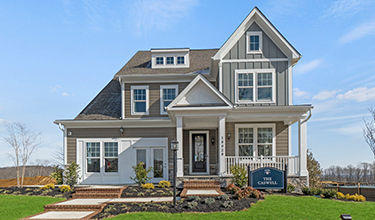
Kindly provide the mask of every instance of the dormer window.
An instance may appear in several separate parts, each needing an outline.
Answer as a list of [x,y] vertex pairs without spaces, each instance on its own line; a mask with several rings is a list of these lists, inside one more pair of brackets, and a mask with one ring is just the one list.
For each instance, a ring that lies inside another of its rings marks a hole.
[[163,65],[164,63],[164,57],[156,57],[156,64],[159,65]]
[[247,37],[247,53],[261,53],[262,51],[262,32],[254,31],[249,31],[251,32],[247,32],[246,39]]
[[177,64],[185,64],[185,57],[183,56],[178,56],[177,59]]
[[151,68],[188,68],[189,66],[189,57],[190,49],[188,48],[173,48],[169,49],[151,49]]
[[168,56],[167,55],[166,60],[167,65],[173,65],[174,63],[174,57],[172,56]]

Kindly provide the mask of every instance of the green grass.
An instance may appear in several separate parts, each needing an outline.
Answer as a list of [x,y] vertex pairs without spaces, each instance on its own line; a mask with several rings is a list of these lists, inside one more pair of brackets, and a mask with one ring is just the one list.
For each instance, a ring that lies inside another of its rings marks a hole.
[[375,202],[349,202],[325,199],[307,196],[301,197],[274,195],[270,195],[263,201],[259,201],[249,209],[245,211],[216,213],[183,213],[175,214],[150,212],[122,214],[111,219],[161,219],[259,219],[263,220],[270,219],[296,219],[300,220],[307,219],[313,219],[326,220],[339,219],[340,214],[350,214],[356,220],[375,220]]
[[42,212],[44,209],[44,205],[64,200],[63,198],[44,197],[40,196],[33,196],[11,195],[0,195],[0,219],[9,220],[22,218]]

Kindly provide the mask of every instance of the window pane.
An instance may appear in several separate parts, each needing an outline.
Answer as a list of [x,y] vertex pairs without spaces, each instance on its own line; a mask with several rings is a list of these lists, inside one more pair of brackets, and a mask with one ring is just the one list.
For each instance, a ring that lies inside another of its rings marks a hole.
[[136,163],[139,164],[141,162],[145,163],[144,164],[145,169],[146,167],[147,162],[146,159],[146,150],[144,149],[139,149],[137,150],[136,151]]
[[167,57],[166,59],[166,63],[169,64],[174,64],[174,57]]
[[259,50],[259,36],[257,35],[252,35],[254,36],[250,36],[250,40],[249,45],[250,43],[250,49],[251,51],[255,51]]
[[242,74],[238,74],[238,86],[253,86],[253,74],[251,73],[240,73]]
[[258,100],[272,100],[272,87],[268,87],[270,88],[258,88]]
[[239,88],[239,100],[253,100],[253,88]]
[[134,103],[135,107],[134,112],[146,112],[146,102],[136,102]]
[[164,101],[163,105],[164,109],[172,102],[170,101]]
[[163,57],[156,57],[156,64],[163,64]]
[[239,137],[238,135],[239,138],[238,143],[253,143],[253,139],[254,137],[253,132],[253,128],[240,128],[238,129],[239,133]]
[[100,160],[99,158],[95,159],[87,158],[87,172],[100,172]]
[[118,155],[118,143],[116,142],[105,142],[104,144],[105,150],[104,148],[105,156],[106,157],[117,157]]
[[98,142],[92,142],[90,143],[86,143],[87,149],[87,157],[100,157],[100,143]]
[[106,158],[105,161],[105,172],[118,172],[118,159],[116,158]]
[[154,160],[153,167],[154,177],[157,178],[162,178],[163,176],[163,150],[161,149],[154,149],[153,152]]
[[145,101],[146,99],[146,89],[134,89],[133,92],[134,100],[139,101],[137,100],[143,101],[141,100]]
[[253,156],[253,146],[251,145],[240,145],[239,148],[239,156]]
[[272,128],[258,128],[258,143],[272,143],[273,134],[272,133]]
[[272,156],[272,145],[258,145],[258,156]]
[[258,82],[258,86],[272,86],[272,73],[258,73],[257,76]]
[[177,59],[177,64],[184,64],[185,62],[184,61],[184,57],[182,56],[178,56]]
[[176,89],[172,88],[167,88],[163,89],[163,99],[166,100],[173,100],[176,96]]

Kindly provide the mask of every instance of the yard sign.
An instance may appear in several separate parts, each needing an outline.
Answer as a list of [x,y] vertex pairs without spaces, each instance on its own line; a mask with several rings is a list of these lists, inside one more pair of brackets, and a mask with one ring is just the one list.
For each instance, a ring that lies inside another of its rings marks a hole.
[[286,171],[280,170],[276,168],[270,167],[263,167],[255,170],[254,171],[248,170],[249,186],[250,186],[256,189],[286,189],[286,180],[287,178]]

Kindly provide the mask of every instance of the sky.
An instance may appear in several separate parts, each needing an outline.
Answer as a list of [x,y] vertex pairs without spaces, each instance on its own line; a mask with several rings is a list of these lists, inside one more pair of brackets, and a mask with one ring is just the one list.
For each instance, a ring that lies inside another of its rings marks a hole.
[[[362,132],[364,120],[369,117],[368,108],[375,107],[375,13],[375,1],[369,0],[272,0],[254,1],[244,0],[228,1],[206,0],[118,0],[114,1],[96,0],[44,0],[24,1],[2,0],[0,7],[0,137],[6,136],[5,124],[11,122],[22,122],[35,131],[40,132],[42,144],[30,161],[51,160],[54,154],[62,148],[62,133],[52,121],[59,119],[73,119],[113,77],[116,72],[127,62],[136,51],[162,47],[219,48],[253,8],[256,5],[303,56],[294,69],[293,84],[294,104],[311,103],[314,107],[311,118],[308,123],[308,145],[323,168],[333,165],[355,165],[361,162],[374,162],[374,156],[364,140]],[[0,167],[13,165],[9,156],[10,147],[0,140]],[[293,153],[297,154],[296,126],[293,125]]]

